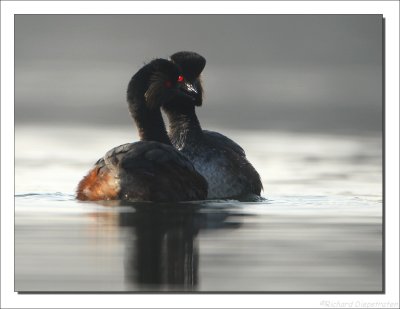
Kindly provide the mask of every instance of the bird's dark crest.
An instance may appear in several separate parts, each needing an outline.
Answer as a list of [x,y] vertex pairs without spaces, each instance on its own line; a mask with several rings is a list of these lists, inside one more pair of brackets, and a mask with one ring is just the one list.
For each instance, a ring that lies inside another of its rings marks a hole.
[[195,79],[199,77],[203,70],[206,64],[206,59],[202,56],[194,52],[186,51],[180,51],[170,56],[171,61],[179,66],[184,74],[186,76],[190,79]]

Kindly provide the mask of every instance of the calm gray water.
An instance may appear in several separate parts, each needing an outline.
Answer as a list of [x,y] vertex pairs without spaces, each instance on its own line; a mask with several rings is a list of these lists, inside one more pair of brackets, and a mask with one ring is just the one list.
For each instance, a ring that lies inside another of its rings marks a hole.
[[20,292],[39,291],[199,291],[213,292],[232,291],[238,292],[315,291],[337,292],[344,291],[382,291],[382,157],[380,136],[343,136],[270,132],[222,131],[243,146],[250,160],[261,174],[265,190],[263,194],[264,200],[256,202],[242,202],[232,200],[169,204],[137,203],[104,203],[78,202],[74,200],[74,190],[80,179],[97,159],[113,146],[137,139],[128,127],[90,128],[18,126],[16,130],[15,267],[15,290]]

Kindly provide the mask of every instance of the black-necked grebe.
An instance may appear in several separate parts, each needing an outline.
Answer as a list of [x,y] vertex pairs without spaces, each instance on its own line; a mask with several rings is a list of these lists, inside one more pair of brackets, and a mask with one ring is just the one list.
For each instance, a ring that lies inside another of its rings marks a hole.
[[262,185],[259,174],[247,159],[244,150],[236,143],[222,134],[202,129],[195,112],[195,106],[200,106],[202,103],[202,96],[203,92],[201,84],[200,75],[205,66],[206,61],[204,57],[194,52],[178,52],[171,56],[171,61],[179,66],[183,73],[184,81],[182,85],[187,84],[186,88],[190,88],[197,93],[194,100],[184,100],[177,98],[162,105],[163,109],[166,113],[169,119],[170,124],[169,135],[172,144],[193,163],[197,171],[201,173],[206,179],[208,183],[208,198],[232,198],[244,196],[251,194],[260,195],[262,189]]
[[207,181],[195,169],[189,160],[172,146],[167,134],[160,110],[161,104],[180,97],[192,100],[192,93],[179,87],[182,77],[176,65],[165,59],[156,59],[143,67],[133,76],[128,86],[127,97],[130,112],[136,123],[139,133],[140,141],[119,146],[107,152],[105,156],[96,162],[94,166],[78,185],[77,192],[77,200],[107,200],[124,199],[146,201],[178,201],[199,200],[207,198]]

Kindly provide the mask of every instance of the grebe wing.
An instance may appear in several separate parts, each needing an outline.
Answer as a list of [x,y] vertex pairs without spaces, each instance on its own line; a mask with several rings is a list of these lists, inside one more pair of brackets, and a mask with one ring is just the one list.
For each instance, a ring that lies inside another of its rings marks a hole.
[[120,197],[129,199],[138,194],[135,188],[139,188],[139,196],[149,196],[150,200],[157,201],[199,200],[206,198],[207,194],[208,184],[202,175],[197,172],[190,161],[183,155],[171,146],[156,142],[148,141],[134,143],[133,147],[129,149],[121,159],[119,165],[122,192]]
[[217,132],[207,130],[203,130],[204,135],[206,139],[207,140],[214,144],[217,144],[219,147],[226,148],[230,149],[235,152],[239,155],[245,157],[246,155],[244,149],[235,142],[222,134],[221,134]]
[[260,176],[256,170],[248,160],[247,160],[245,152],[241,146],[227,137],[217,132],[203,130],[206,141],[211,145],[212,145],[219,149],[222,149],[227,157],[230,159],[225,162],[229,162],[229,169],[235,172],[238,177],[242,177],[244,182],[249,183],[249,192],[259,195],[263,188]]

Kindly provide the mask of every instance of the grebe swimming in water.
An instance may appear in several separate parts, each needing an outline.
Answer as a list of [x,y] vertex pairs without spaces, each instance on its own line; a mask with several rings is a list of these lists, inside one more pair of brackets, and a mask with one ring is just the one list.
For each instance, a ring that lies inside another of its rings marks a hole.
[[132,78],[127,89],[127,98],[130,112],[135,121],[138,128],[140,138],[139,142],[125,144],[114,148],[107,152],[105,156],[97,161],[94,166],[78,185],[77,192],[77,200],[107,200],[124,199],[146,201],[178,201],[199,200],[207,198],[207,181],[194,168],[190,161],[182,154],[173,147],[166,132],[160,109],[161,104],[177,98],[181,100],[194,100],[195,93],[177,86],[183,79],[176,65],[165,59],[157,59],[142,67]]
[[197,171],[201,173],[206,179],[208,183],[208,198],[231,198],[240,197],[253,194],[259,196],[262,189],[262,184],[258,173],[247,159],[244,150],[236,143],[222,134],[202,129],[195,112],[195,106],[200,106],[202,103],[202,96],[203,92],[201,84],[200,75],[204,68],[206,63],[205,58],[198,54],[193,52],[178,52],[171,56],[171,61],[179,66],[185,79],[182,85],[187,84],[187,88],[191,88],[196,93],[195,100],[190,101],[177,98],[163,104],[163,109],[166,113],[169,119],[170,124],[169,135],[172,144],[186,156],[194,165]]

